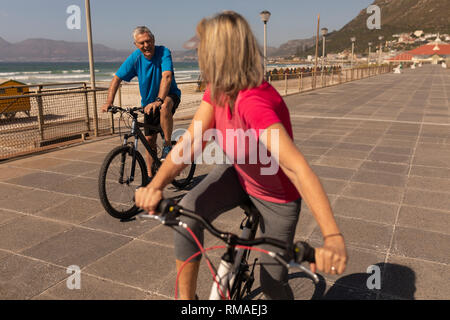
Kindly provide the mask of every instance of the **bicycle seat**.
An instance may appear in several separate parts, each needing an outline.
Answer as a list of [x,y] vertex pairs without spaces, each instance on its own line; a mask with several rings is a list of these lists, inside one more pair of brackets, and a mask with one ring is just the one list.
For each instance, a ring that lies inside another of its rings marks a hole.
[[253,203],[250,199],[251,198],[247,198],[241,205],[240,203],[240,208],[242,208],[245,212],[247,216],[259,215],[259,210],[255,207]]

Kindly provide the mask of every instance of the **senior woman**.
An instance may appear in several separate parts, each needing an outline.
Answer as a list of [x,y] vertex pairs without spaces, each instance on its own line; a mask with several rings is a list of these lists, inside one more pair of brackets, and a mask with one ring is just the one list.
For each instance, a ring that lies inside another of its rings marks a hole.
[[[263,79],[262,58],[258,44],[246,20],[240,15],[230,10],[200,21],[197,28],[199,66],[207,87],[201,103],[186,133],[169,155],[148,187],[138,189],[136,193],[136,204],[151,214],[155,213],[156,206],[162,198],[163,189],[194,157],[196,146],[205,147],[203,132],[214,128],[223,139],[216,139],[228,159],[225,164],[219,164],[194,188],[181,200],[180,205],[195,212],[210,221],[241,203],[249,197],[261,214],[260,225],[261,236],[276,238],[283,241],[293,242],[302,200],[309,206],[321,230],[324,240],[323,247],[316,249],[316,263],[311,265],[312,270],[341,275],[346,267],[347,255],[343,237],[334,218],[329,201],[318,178],[311,169],[304,157],[293,141],[293,133],[288,109],[282,98],[274,88]],[[260,278],[262,290],[267,299],[293,299],[293,293],[288,283],[288,271],[268,256],[262,254]],[[180,298],[194,300],[200,259],[199,257],[184,268],[179,280]],[[252,132],[245,137],[253,137],[259,146],[263,146],[278,165],[277,169],[267,174],[267,163],[258,157],[255,161],[248,161],[253,157],[252,148],[234,135],[229,135],[230,130]],[[189,235],[183,229],[175,231],[175,252],[177,269],[191,256],[199,250]],[[194,220],[184,220],[203,243],[203,230]],[[193,129],[201,124],[201,133]],[[189,160],[179,162],[181,156]]]

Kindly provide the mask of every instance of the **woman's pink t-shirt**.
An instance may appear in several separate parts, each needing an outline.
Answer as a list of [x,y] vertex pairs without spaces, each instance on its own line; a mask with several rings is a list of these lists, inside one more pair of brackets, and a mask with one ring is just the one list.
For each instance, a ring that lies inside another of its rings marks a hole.
[[[293,136],[288,108],[282,98],[270,84],[265,81],[259,86],[251,89],[240,91],[236,100],[233,114],[228,104],[224,106],[217,106],[211,100],[209,87],[206,91],[202,99],[214,107],[215,119],[214,128],[220,132],[223,138],[216,141],[233,164],[237,172],[241,185],[247,193],[259,199],[279,203],[285,203],[297,200],[300,196],[296,188],[268,152],[259,141],[260,134],[272,124],[281,123],[292,139]],[[273,140],[272,145],[279,142]],[[262,174],[265,168],[266,172]]]

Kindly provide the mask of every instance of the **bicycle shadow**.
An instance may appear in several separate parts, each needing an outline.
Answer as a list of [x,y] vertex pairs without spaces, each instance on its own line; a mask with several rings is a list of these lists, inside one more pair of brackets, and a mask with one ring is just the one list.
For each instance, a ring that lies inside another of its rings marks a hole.
[[365,300],[382,299],[395,300],[399,299],[414,300],[416,289],[416,276],[414,271],[408,267],[402,265],[390,263],[379,263],[374,265],[378,267],[381,273],[381,280],[378,288],[368,289],[369,286],[374,284],[374,275],[370,273],[356,273],[348,275],[338,279],[334,283],[321,299],[334,300]]
[[[389,263],[379,263],[374,265],[378,267],[381,273],[380,289],[368,289],[368,283],[373,284],[373,273],[356,273],[347,275],[337,279],[327,291],[327,281],[322,275],[318,274],[319,279],[319,283],[315,284],[305,273],[301,272],[292,273],[288,275],[289,282],[294,292],[295,299],[326,300],[371,300],[382,299],[395,300],[400,299],[411,300],[415,299],[414,295],[416,290],[416,276],[414,271],[408,267],[401,265]],[[259,287],[252,290],[246,298],[251,300],[256,299],[262,294],[262,289]]]

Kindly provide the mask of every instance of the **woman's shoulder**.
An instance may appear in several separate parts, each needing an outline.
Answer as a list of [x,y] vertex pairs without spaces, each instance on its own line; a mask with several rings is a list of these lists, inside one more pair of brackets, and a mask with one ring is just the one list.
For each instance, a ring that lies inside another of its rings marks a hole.
[[284,101],[278,92],[271,84],[264,80],[259,86],[246,90],[241,92],[239,96],[239,100],[243,102],[259,102],[254,105],[257,106],[263,104],[267,106],[271,106],[275,107]]

